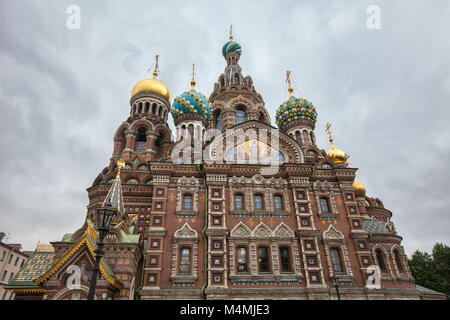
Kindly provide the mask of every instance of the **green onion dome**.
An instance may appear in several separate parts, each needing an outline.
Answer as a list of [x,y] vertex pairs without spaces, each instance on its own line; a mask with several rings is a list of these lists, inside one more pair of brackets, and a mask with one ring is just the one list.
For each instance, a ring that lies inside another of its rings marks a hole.
[[276,123],[281,130],[285,126],[292,121],[300,119],[305,120],[311,121],[313,125],[316,123],[318,114],[315,108],[312,103],[305,99],[299,99],[293,96],[291,96],[287,101],[281,104],[276,113]]
[[222,49],[222,53],[224,57],[229,53],[234,52],[235,52],[240,55],[241,55],[242,49],[239,43],[236,42],[232,40],[231,40],[224,44],[224,45]]

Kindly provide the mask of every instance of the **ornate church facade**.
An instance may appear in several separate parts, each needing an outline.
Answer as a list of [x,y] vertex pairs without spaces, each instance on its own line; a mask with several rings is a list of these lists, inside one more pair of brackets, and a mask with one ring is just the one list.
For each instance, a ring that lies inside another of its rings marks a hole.
[[[119,126],[114,136],[113,152],[108,164],[95,179],[88,191],[89,199],[85,223],[79,229],[48,246],[39,246],[8,288],[16,293],[16,299],[86,299],[97,246],[96,211],[106,203],[113,204],[120,214],[116,216],[105,243],[95,299],[337,299],[337,291],[341,299],[419,299],[401,242],[392,222],[392,214],[377,197],[368,197],[364,186],[355,180],[357,169],[349,166],[346,153],[334,146],[329,124],[331,148],[327,152],[316,145],[315,126],[318,113],[310,101],[294,96],[288,71],[289,99],[278,107],[274,128],[262,97],[256,90],[251,77],[243,75],[239,61],[242,47],[231,37],[221,51],[227,63],[208,99],[196,90],[194,74],[191,83],[191,89],[172,99],[171,91],[158,77],[158,59],[152,78],[139,81],[131,91],[129,117]],[[76,266],[81,273],[78,286],[74,286],[71,266]],[[176,128],[173,136],[168,124],[171,115]],[[126,163],[121,171],[117,164],[118,159]]]

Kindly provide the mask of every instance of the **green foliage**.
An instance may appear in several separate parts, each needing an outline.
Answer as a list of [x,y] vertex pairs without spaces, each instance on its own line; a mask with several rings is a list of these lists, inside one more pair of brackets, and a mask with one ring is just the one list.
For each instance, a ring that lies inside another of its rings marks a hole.
[[412,275],[415,279],[415,283],[430,289],[450,295],[450,247],[441,243],[436,243],[433,248],[432,255],[416,250],[408,261]]

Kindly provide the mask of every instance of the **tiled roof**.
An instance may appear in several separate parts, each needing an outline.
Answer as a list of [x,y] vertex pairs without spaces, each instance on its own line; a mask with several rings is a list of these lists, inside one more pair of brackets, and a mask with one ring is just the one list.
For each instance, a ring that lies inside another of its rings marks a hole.
[[391,234],[387,228],[386,229],[385,223],[372,219],[362,218],[362,223],[365,230],[366,231],[370,233],[385,234]]
[[445,295],[444,293],[438,292],[428,288],[415,284],[415,288],[419,291],[427,294],[432,294]]
[[52,245],[46,245],[38,244],[36,249],[22,267],[11,282],[10,282],[9,286],[19,286],[28,285],[35,286],[34,280],[38,278],[50,269],[53,263],[54,251]]
[[109,206],[110,206],[117,209],[122,216],[124,212],[123,199],[121,184],[120,176],[119,176],[115,178],[113,183],[103,203],[102,207]]

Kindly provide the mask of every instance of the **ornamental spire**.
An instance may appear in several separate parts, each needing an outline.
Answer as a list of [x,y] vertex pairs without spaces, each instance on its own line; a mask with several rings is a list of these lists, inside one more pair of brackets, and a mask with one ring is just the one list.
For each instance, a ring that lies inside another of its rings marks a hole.
[[159,68],[158,61],[159,55],[156,55],[155,60],[155,68],[153,74],[153,79],[157,79],[156,78],[159,72]]
[[332,147],[334,147],[333,140],[331,133],[330,127],[331,129],[331,125],[328,121],[326,124],[326,131],[329,136],[329,140]]
[[232,23],[230,26],[230,35],[229,38],[231,42],[233,40],[232,27]]
[[121,184],[120,173],[121,169],[125,167],[125,163],[124,160],[120,159],[117,163],[118,171],[115,179],[114,180],[112,185],[102,205],[102,207],[108,206],[117,209],[121,216],[124,212],[123,198]]
[[291,81],[290,76],[291,71],[289,70],[287,71],[286,72],[286,82],[289,84],[288,91],[290,95],[291,98],[293,95],[293,89],[291,85]]
[[194,76],[195,76],[195,64],[193,64],[192,67],[192,79],[190,83],[191,85],[191,90],[194,90],[196,83]]

